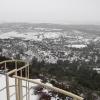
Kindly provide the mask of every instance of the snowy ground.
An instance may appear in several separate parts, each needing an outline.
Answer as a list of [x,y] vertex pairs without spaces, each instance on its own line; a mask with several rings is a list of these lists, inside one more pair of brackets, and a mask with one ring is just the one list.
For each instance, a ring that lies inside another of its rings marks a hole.
[[[6,87],[5,75],[1,75],[0,73],[0,100],[2,99],[3,100],[7,100],[6,97],[6,90],[5,85]],[[13,78],[9,78],[9,85],[11,86],[10,89],[10,100],[16,100],[15,97],[15,85],[14,87],[15,83],[15,79]],[[38,96],[33,94],[33,89],[31,87],[35,87],[36,86],[38,85],[34,84],[30,84],[32,83],[28,84],[30,85],[31,90],[30,88],[30,100],[38,100]],[[27,88],[23,87],[23,100],[26,100],[26,89]],[[26,82],[24,80],[23,82],[23,86],[25,86]],[[37,81],[39,81],[38,79]]]
[[[5,75],[1,74],[0,75],[0,100],[7,100],[6,91],[6,80]],[[16,100],[15,88],[14,84],[15,86],[15,79],[14,78],[10,78],[9,76],[9,83],[10,89],[9,87],[10,91],[10,100]],[[29,83],[30,91],[30,100],[38,100],[39,96],[38,95],[34,95],[33,91],[35,90],[32,88],[37,86],[38,85],[31,83]],[[22,81],[23,89],[23,100],[26,100],[26,88],[24,87],[26,84],[26,82],[24,81]],[[53,96],[51,99],[52,100],[57,100],[58,98],[59,97],[54,98]],[[40,79],[33,79],[35,80],[40,82]],[[47,83],[45,84],[52,86],[51,84]],[[44,91],[48,92],[48,90],[44,89]],[[61,99],[60,99],[58,100],[63,100]],[[67,99],[66,98],[66,100],[67,100]]]
[[77,48],[84,48],[88,45],[79,44],[81,45],[76,44],[78,45],[68,45],[68,47]]
[[25,40],[31,40],[40,41],[45,38],[54,38],[52,39],[57,38],[62,34],[59,32],[45,32],[47,33],[39,32],[34,32],[20,33],[16,32],[12,31],[13,32],[1,33],[0,35],[0,39],[8,39],[21,38]]

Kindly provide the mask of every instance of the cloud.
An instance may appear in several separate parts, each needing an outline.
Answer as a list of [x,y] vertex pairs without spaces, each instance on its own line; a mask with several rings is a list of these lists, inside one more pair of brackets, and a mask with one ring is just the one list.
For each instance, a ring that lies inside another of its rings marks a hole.
[[94,23],[100,22],[100,8],[99,3],[100,5],[100,0],[0,0],[0,19],[1,23],[3,21],[13,22],[11,21],[20,22],[40,22],[57,23],[63,23],[68,24],[66,23],[76,24],[87,23],[85,24]]

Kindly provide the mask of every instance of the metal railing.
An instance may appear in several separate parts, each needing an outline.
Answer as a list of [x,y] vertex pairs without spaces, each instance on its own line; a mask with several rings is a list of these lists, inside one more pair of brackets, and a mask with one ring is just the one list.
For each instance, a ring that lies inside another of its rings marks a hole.
[[[83,98],[72,93],[61,89],[56,87],[47,85],[43,83],[30,79],[29,78],[29,63],[27,63],[21,60],[9,60],[1,62],[0,61],[0,65],[3,65],[1,66],[0,67],[1,67],[5,70],[4,73],[5,71],[6,81],[6,90],[7,100],[10,100],[10,92],[9,87],[10,89],[9,80],[9,76],[10,76],[12,75],[14,79],[15,77],[15,86],[14,84],[15,88],[15,92],[16,100],[23,100],[23,87],[22,81],[25,81],[26,83],[26,85],[24,87],[26,87],[26,100],[30,100],[30,88],[29,83],[33,83],[38,85],[42,87],[56,92],[59,93],[63,94],[72,98],[74,99],[72,100],[83,100]],[[14,68],[13,69],[9,71],[9,68],[7,67],[7,63],[12,63],[14,64]],[[24,64],[24,65],[19,67],[18,64],[20,62]],[[24,76],[23,74],[24,71]]]

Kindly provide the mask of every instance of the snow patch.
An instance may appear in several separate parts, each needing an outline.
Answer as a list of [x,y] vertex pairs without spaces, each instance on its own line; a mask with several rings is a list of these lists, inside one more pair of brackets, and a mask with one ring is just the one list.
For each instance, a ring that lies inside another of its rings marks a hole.
[[83,44],[77,45],[79,44],[75,45],[77,44],[73,45],[68,45],[68,47],[77,48],[84,48],[88,45],[81,45]]
[[12,31],[14,32],[9,32],[0,34],[0,39],[8,39],[21,38],[25,40],[29,40],[42,41],[42,39],[47,38],[57,38],[62,34],[59,32],[45,32],[47,33],[41,32],[34,32],[20,33],[16,32]]

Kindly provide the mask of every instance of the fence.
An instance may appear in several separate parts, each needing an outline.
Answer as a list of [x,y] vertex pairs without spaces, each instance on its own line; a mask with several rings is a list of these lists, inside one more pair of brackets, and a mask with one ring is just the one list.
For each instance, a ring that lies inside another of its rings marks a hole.
[[[10,100],[10,92],[9,87],[10,89],[9,80],[9,76],[13,76],[14,79],[15,77],[15,86],[14,84],[15,88],[15,92],[16,100],[23,100],[23,88],[22,90],[23,86],[22,81],[25,81],[26,83],[24,87],[26,88],[26,100],[30,100],[30,88],[29,84],[32,83],[36,84],[42,87],[56,92],[59,93],[63,94],[72,98],[74,99],[72,100],[83,100],[83,98],[67,91],[61,89],[56,87],[47,85],[43,83],[30,79],[29,78],[29,63],[27,63],[21,60],[8,60],[6,61],[0,62],[0,66],[2,69],[3,70],[4,70],[6,78],[6,90],[7,100]],[[8,70],[10,69],[7,67],[9,64],[12,64],[13,66],[12,70]],[[23,65],[20,65],[20,61],[22,64]],[[23,74],[24,72],[24,76]]]

